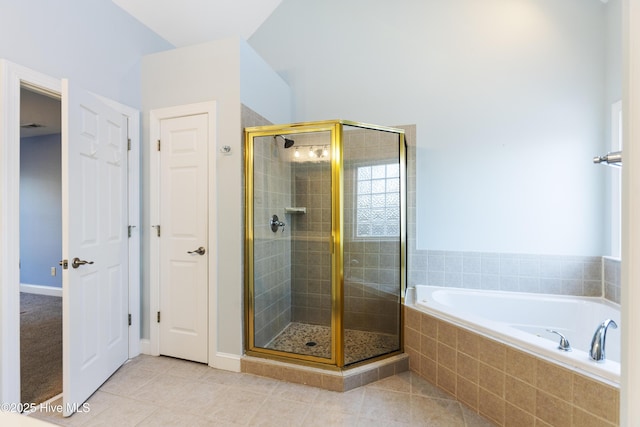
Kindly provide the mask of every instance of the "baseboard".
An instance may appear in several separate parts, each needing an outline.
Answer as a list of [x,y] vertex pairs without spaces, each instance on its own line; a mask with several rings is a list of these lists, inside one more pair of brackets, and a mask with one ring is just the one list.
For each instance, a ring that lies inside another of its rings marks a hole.
[[159,354],[155,354],[152,350],[152,348],[151,343],[149,339],[140,339],[140,345],[139,349],[141,354],[157,356]]
[[[241,356],[233,354],[218,352],[209,362],[209,366],[218,369],[235,372],[241,372]],[[149,339],[140,339],[140,353],[145,355],[160,356],[157,352],[153,351],[153,348]]]
[[62,297],[62,288],[47,286],[30,284],[26,284],[20,283],[20,292],[43,295]]
[[235,372],[241,372],[241,356],[233,354],[224,353],[218,352],[210,362],[209,365],[217,369],[225,370]]

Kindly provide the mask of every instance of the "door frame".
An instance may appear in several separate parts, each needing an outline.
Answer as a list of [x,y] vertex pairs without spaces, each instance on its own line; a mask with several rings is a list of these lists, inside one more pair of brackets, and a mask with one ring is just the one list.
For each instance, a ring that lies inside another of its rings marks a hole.
[[[0,277],[0,350],[0,402],[5,403],[20,403],[20,281],[19,258],[20,239],[19,226],[20,144],[20,89],[24,85],[61,97],[62,85],[60,80],[0,58]],[[128,200],[130,224],[136,226],[129,242],[129,310],[132,316],[132,325],[128,328],[129,336],[129,358],[134,357],[140,353],[140,308],[140,267],[139,198],[140,114],[138,110],[109,100],[110,106],[128,118],[128,131],[132,149],[129,154]]]
[[161,193],[160,182],[160,156],[156,147],[160,137],[160,124],[162,120],[170,119],[199,114],[207,114],[208,118],[208,217],[209,223],[207,241],[208,263],[208,365],[212,367],[221,367],[216,364],[217,344],[217,271],[216,265],[217,253],[216,225],[217,221],[217,207],[215,195],[216,181],[216,153],[217,117],[216,113],[217,105],[215,101],[204,102],[150,110],[149,121],[150,125],[149,134],[150,172],[150,212],[149,235],[150,261],[150,306],[149,315],[150,333],[148,345],[145,352],[152,355],[160,355],[160,330],[157,315],[160,309],[160,242],[156,230],[153,226],[160,224],[160,197]]

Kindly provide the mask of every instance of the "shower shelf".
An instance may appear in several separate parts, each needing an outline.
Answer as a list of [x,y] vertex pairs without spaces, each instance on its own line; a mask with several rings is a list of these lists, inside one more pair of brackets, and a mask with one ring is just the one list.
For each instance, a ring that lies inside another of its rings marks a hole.
[[294,214],[306,214],[306,207],[285,207],[285,213]]

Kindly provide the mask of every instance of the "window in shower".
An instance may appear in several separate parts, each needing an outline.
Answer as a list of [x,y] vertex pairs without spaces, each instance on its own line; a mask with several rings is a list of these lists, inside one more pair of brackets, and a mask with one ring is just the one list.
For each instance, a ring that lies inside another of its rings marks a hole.
[[399,214],[400,198],[400,174],[399,163],[361,166],[357,168],[356,234],[357,238],[381,237],[397,237],[400,232]]

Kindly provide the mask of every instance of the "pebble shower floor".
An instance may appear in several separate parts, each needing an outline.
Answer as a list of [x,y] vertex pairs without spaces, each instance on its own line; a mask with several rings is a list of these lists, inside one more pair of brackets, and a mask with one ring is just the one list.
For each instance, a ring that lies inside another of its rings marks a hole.
[[[331,327],[325,326],[292,322],[276,337],[268,344],[266,348],[299,354],[330,358],[331,354]],[[398,349],[398,337],[394,335],[345,329],[344,344],[345,364],[348,364],[391,352]]]

